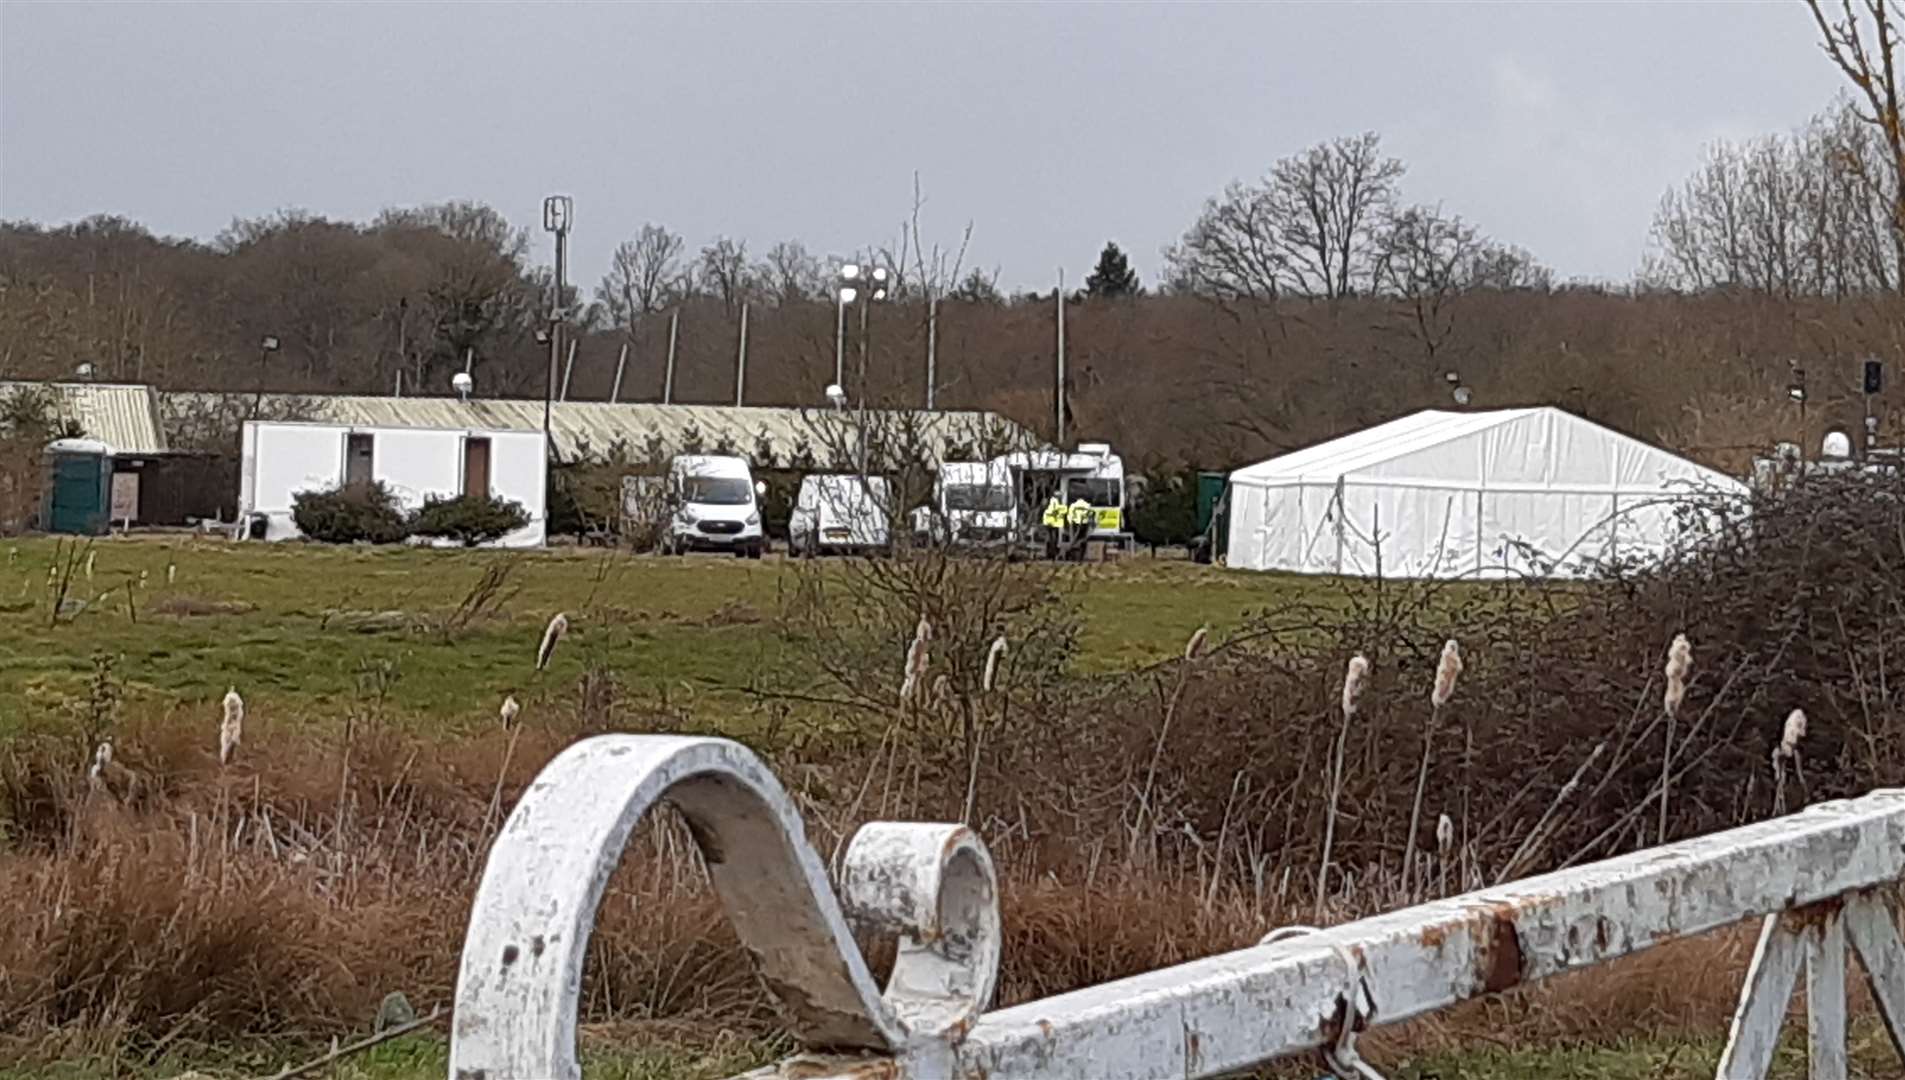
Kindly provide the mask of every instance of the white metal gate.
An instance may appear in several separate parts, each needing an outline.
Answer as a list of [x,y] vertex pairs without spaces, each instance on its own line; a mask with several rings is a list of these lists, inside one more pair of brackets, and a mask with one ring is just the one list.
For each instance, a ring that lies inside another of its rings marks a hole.
[[[793,1080],[1142,1080],[1212,1076],[1317,1049],[1343,1080],[1378,1077],[1355,1052],[1356,1033],[1759,916],[1765,921],[1718,1072],[1719,1080],[1764,1077],[1799,973],[1805,972],[1810,1062],[1815,1080],[1846,1077],[1845,969],[1848,949],[1858,956],[1895,1044],[1905,1029],[1905,951],[1883,894],[1905,877],[1905,792],[1883,791],[1738,829],[1319,930],[1274,931],[1259,945],[1005,1009],[988,1012],[1001,948],[996,881],[984,844],[962,825],[875,823],[861,828],[847,849],[837,899],[791,801],[763,763],[739,744],[711,737],[605,736],[579,742],[554,759],[523,795],[495,844],[476,897],[459,971],[450,1057],[450,1080],[563,1080],[580,1076],[575,1030],[581,976],[597,905],[633,827],[663,799],[686,819],[723,905],[804,1051],[751,1077]],[[897,933],[900,953],[885,991],[876,986],[849,931],[849,919]]]

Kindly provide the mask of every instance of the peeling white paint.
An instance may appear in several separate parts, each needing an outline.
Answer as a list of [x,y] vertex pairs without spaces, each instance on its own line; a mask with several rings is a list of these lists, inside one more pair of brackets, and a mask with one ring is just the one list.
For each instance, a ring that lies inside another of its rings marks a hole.
[[[589,926],[604,882],[632,826],[663,794],[689,821],[728,913],[789,1015],[804,1054],[749,1077],[815,1080],[1149,1080],[1215,1076],[1302,1051],[1347,1046],[1343,1026],[1382,1025],[1756,917],[1770,916],[1736,1024],[1724,1080],[1756,1077],[1803,964],[1818,1033],[1809,1040],[1818,1076],[1832,1076],[1843,1055],[1844,995],[1831,992],[1849,941],[1894,1032],[1905,1018],[1905,949],[1876,890],[1905,879],[1905,793],[1889,791],[1813,807],[1796,815],[1308,933],[981,1015],[995,984],[1000,938],[995,877],[982,843],[959,825],[870,824],[852,841],[842,874],[847,913],[867,926],[900,935],[900,961],[883,997],[876,990],[792,804],[759,760],[739,745],[716,739],[617,736],[586,740],[557,758],[523,797],[495,847],[476,900],[459,980],[451,1080],[566,1080],[574,1075],[575,1001]],[[547,947],[526,961],[519,950],[538,939]]]
[[722,739],[619,735],[585,739],[558,755],[526,790],[495,841],[476,895],[459,971],[450,1060],[452,1080],[570,1080],[578,1076],[575,1030],[582,971],[600,897],[636,824],[662,799],[682,816],[702,853],[712,882],[741,941],[754,954],[764,981],[785,1008],[793,1034],[806,1046],[928,1059],[955,1039],[990,1000],[999,949],[996,882],[984,846],[962,826],[870,825],[849,849],[848,876],[865,884],[853,893],[862,918],[900,932],[904,958],[885,999],[875,986],[791,800],[758,758],[738,744]]

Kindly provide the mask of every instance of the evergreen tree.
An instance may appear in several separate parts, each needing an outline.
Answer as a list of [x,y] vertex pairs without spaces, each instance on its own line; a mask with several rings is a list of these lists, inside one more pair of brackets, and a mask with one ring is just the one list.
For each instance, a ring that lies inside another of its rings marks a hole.
[[1084,294],[1091,298],[1112,298],[1139,295],[1142,291],[1136,272],[1130,267],[1128,259],[1115,242],[1108,242],[1103,250],[1093,271],[1086,279]]

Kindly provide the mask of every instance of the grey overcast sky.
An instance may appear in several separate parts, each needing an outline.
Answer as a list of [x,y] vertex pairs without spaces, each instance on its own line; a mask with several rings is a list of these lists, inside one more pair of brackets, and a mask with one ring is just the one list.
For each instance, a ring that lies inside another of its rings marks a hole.
[[467,197],[492,204],[520,225],[539,226],[541,196],[566,191],[576,199],[573,280],[593,285],[615,244],[648,220],[667,224],[698,246],[720,233],[744,238],[753,252],[792,237],[825,254],[893,238],[921,174],[927,238],[953,242],[968,219],[975,225],[968,264],[999,269],[1005,287],[1048,283],[1058,265],[1081,277],[1107,238],[1119,241],[1147,280],[1208,195],[1317,140],[1373,128],[1409,167],[1404,195],[1464,214],[1497,238],[1527,247],[1564,277],[1624,279],[1638,264],[1657,197],[1692,168],[1706,142],[1790,129],[1829,103],[1839,86],[1800,3],[1624,4],[1068,4],[42,3],[0,0],[0,217],[56,223],[104,212],[131,216],[159,233],[209,238],[233,219],[290,207],[360,221],[389,206]]

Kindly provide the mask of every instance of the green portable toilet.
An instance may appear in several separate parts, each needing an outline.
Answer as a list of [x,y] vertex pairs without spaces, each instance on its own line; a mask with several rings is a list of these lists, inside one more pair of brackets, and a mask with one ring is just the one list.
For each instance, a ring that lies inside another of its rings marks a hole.
[[1223,502],[1228,482],[1228,473],[1200,471],[1197,476],[1196,511],[1197,535],[1208,540],[1199,547],[1199,561],[1210,561],[1225,554],[1227,547],[1228,522]]
[[80,438],[65,438],[49,443],[46,448],[47,480],[45,485],[43,521],[48,532],[72,534],[103,534],[109,529],[110,495],[112,464],[110,449],[99,441]]

